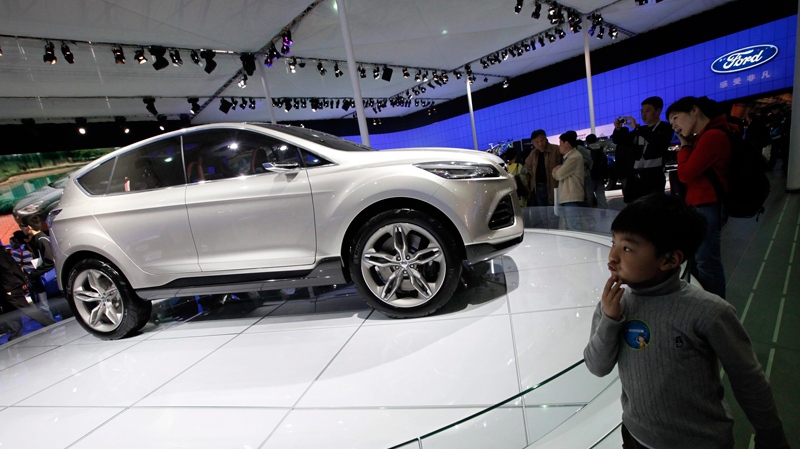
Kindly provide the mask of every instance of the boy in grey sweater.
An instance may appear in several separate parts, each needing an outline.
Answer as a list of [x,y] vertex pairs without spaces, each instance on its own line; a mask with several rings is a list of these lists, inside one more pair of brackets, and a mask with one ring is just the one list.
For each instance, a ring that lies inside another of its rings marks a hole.
[[729,377],[735,397],[756,430],[755,448],[789,448],[769,383],[753,351],[750,340],[731,305],[719,297],[681,280],[679,276],[680,265],[697,250],[705,231],[705,220],[692,206],[686,206],[678,197],[661,194],[653,194],[629,204],[612,223],[612,245],[608,259],[609,277],[593,319],[590,340],[584,351],[586,366],[596,376],[605,376],[618,364],[621,386],[623,448],[680,448],[691,449],[734,448],[733,420],[725,399],[719,373],[719,362]]

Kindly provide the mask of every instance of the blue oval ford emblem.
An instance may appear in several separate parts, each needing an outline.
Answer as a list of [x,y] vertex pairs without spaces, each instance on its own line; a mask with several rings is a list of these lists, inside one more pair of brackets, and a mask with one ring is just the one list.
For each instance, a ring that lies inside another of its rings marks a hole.
[[718,73],[730,73],[750,69],[765,63],[774,58],[778,53],[778,47],[767,44],[762,45],[758,45],[742,48],[726,54],[716,59],[711,65],[712,71]]

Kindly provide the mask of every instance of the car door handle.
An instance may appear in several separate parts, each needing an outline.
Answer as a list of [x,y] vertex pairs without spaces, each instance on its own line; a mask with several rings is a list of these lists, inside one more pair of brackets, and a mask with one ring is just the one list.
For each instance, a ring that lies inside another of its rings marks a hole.
[[262,163],[262,167],[266,170],[273,172],[284,172],[294,170],[300,168],[300,164],[296,162],[282,163],[267,163]]

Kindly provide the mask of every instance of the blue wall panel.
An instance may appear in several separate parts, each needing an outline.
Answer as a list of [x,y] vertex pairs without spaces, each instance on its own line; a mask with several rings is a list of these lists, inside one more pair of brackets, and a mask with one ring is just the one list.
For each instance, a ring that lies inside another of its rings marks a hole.
[[[665,107],[683,96],[707,96],[719,102],[791,87],[793,83],[796,27],[797,15],[593,76],[596,126],[608,124],[621,114],[639,117],[640,101],[649,96],[659,96],[665,100]],[[590,127],[586,79],[582,79],[477,111],[475,117],[479,149],[488,149],[491,143],[528,138],[533,130],[543,128],[550,137],[571,129],[578,130]],[[415,147],[446,147],[473,148],[473,142],[469,116],[464,115],[415,129],[402,132],[370,135],[371,145],[377,149]],[[744,71],[726,74],[715,73],[709,68],[715,59],[736,49],[759,44],[771,44],[780,48],[777,56],[767,63]],[[344,138],[360,142],[360,136],[348,136]]]

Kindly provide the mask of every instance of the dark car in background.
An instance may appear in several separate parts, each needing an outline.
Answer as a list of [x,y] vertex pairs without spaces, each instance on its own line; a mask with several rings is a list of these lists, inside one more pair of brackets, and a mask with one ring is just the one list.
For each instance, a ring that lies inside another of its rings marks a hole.
[[23,197],[15,203],[12,213],[18,224],[24,216],[38,215],[45,224],[48,213],[56,208],[63,194],[64,188],[68,181],[70,172],[66,172],[58,179],[38,189],[31,192]]

